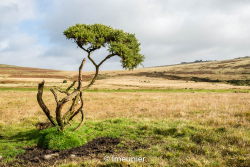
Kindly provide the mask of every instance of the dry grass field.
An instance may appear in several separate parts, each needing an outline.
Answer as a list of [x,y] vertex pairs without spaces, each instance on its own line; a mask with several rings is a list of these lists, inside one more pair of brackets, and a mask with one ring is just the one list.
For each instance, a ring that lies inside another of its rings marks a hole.
[[[84,92],[84,99],[85,121],[83,127],[77,133],[88,142],[98,137],[107,136],[119,138],[120,142],[117,147],[113,148],[112,154],[118,156],[146,156],[147,162],[139,163],[104,162],[103,156],[111,154],[106,152],[90,154],[73,159],[68,157],[47,162],[41,161],[36,162],[31,158],[30,162],[23,160],[27,164],[13,163],[19,155],[22,155],[27,147],[35,147],[40,133],[35,127],[37,123],[47,121],[36,100],[36,89],[37,83],[44,79],[48,88],[52,86],[61,86],[66,87],[75,76],[75,72],[49,70],[0,65],[0,154],[3,158],[0,162],[0,166],[24,166],[30,163],[30,166],[55,166],[68,167],[91,166],[174,166],[221,167],[225,166],[236,167],[245,167],[250,166],[250,87],[247,82],[250,78],[250,58],[246,57],[232,60],[218,61],[139,69],[132,71],[103,71],[91,91]],[[56,107],[51,93],[47,89],[44,94],[46,104],[52,110]],[[84,72],[85,82],[91,77],[92,72]],[[67,83],[62,82],[67,79]]]
[[[159,120],[163,119],[186,120],[198,122],[202,124],[208,124],[212,126],[233,126],[250,127],[250,104],[249,106],[250,97],[250,93],[180,93],[142,92],[85,92],[85,100],[86,120],[101,120],[113,118],[127,118],[147,120]],[[32,91],[0,91],[0,115],[2,124],[15,124],[24,121],[44,121],[45,119],[44,115],[37,104],[36,97],[36,92]],[[47,104],[51,110],[55,109],[55,105],[52,94],[48,91],[45,95]]]

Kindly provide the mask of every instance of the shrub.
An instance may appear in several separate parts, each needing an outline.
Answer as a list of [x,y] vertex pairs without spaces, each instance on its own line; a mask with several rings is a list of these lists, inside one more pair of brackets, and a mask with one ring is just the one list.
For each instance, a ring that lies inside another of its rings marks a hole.
[[43,131],[42,132],[41,136],[38,141],[38,146],[42,148],[54,150],[61,150],[73,148],[80,146],[86,143],[86,140],[83,139],[78,136],[77,133],[74,133],[68,130],[63,131],[59,131],[55,128],[50,128]]

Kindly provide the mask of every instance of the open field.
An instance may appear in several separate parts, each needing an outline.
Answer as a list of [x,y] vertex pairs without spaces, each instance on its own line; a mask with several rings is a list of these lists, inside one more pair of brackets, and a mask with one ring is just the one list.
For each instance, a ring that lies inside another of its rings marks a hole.
[[[52,128],[40,130],[38,124],[47,120],[37,103],[36,98],[37,83],[44,79],[46,80],[46,88],[44,94],[45,102],[51,110],[55,109],[55,104],[53,96],[49,90],[50,86],[61,86],[65,87],[71,83],[62,83],[64,79],[71,81],[77,73],[49,70],[24,68],[0,65],[0,104],[0,154],[3,158],[0,162],[0,166],[8,167],[13,166],[52,166],[69,167],[92,166],[171,166],[177,167],[181,166],[188,167],[250,167],[250,88],[248,84],[250,69],[250,57],[218,62],[209,62],[171,66],[139,69],[132,71],[104,71],[92,89],[84,92],[84,102],[85,120],[84,124],[76,133],[77,139],[64,146],[59,140],[53,143],[47,143],[49,150],[35,147],[45,140],[46,134],[52,134],[60,139],[58,132]],[[145,162],[116,162],[109,160],[104,161],[104,157],[145,157]],[[42,156],[49,153],[59,154],[54,159],[46,160]],[[91,72],[83,73],[87,81],[91,76]],[[229,83],[232,80],[240,80],[244,82]],[[77,148],[69,149],[75,143]],[[59,147],[63,151],[58,151]]]
[[[173,166],[205,166],[245,166],[249,165],[250,129],[249,105],[250,97],[249,93],[199,93],[178,92],[174,93],[150,92],[86,92],[85,97],[86,122],[82,130],[78,131],[84,136],[89,136],[87,128],[93,129],[94,127],[98,129],[99,124],[106,127],[92,137],[90,136],[87,140],[91,141],[96,136],[113,136],[121,138],[123,144],[119,145],[126,145],[130,142],[137,142],[148,148],[146,149],[141,148],[135,149],[128,148],[124,151],[118,150],[113,155],[133,156],[138,155],[147,157],[147,163],[143,165],[162,166],[172,165]],[[20,146],[28,145],[32,146],[35,145],[37,139],[27,138],[26,135],[35,135],[40,132],[35,128],[35,123],[46,120],[44,115],[36,103],[36,91],[1,91],[0,96],[1,135],[1,139],[3,145],[0,149],[0,154],[7,156],[12,156],[23,152]],[[76,159],[67,159],[67,161],[58,160],[58,165],[62,163],[72,164],[83,163],[83,159],[78,158]],[[101,158],[103,154],[91,160],[88,157],[85,163],[92,163],[105,164]],[[51,108],[55,107],[51,96],[45,100]],[[125,132],[121,129],[125,128],[132,128]],[[29,133],[25,135],[15,136],[17,134],[25,134],[27,130]],[[13,140],[16,141],[14,145],[8,143]],[[105,122],[111,119],[111,123]],[[85,128],[86,134],[82,132]],[[49,95],[48,91],[45,95]]]
[[[89,120],[115,118],[124,118],[149,119],[157,120],[158,119],[177,119],[194,121],[205,124],[211,123],[210,124],[222,126],[249,126],[250,117],[248,113],[250,109],[249,100],[250,102],[250,93],[215,93],[197,92],[193,93],[187,92],[178,92],[174,93],[168,92],[87,92],[85,95],[85,101],[86,119]],[[36,92],[32,91],[2,91],[0,94],[0,109],[1,123],[8,124],[12,124],[19,123],[24,120],[38,120],[42,121],[44,118],[43,114],[36,101]],[[50,109],[54,109],[55,105],[51,94],[49,91],[44,94],[49,97],[46,101]]]
[[[98,79],[93,88],[100,89],[183,89],[187,88],[200,89],[230,89],[234,88],[239,89],[248,89],[247,85],[250,85],[250,58],[248,57],[235,59],[222,61],[216,61],[176,65],[159,67],[137,69],[132,71],[102,71]],[[77,75],[77,72],[49,70],[23,67],[7,67],[0,64],[0,87],[36,87],[38,82],[40,82],[45,78],[47,86],[68,85],[66,84],[62,84],[63,80],[71,81],[75,79]],[[83,77],[84,81],[88,81],[93,73],[94,72],[83,72]]]

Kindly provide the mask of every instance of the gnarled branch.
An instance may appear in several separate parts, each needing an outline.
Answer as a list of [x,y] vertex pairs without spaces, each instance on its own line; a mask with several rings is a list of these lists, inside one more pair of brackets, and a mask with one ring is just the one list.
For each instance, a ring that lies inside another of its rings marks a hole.
[[55,100],[58,106],[58,101],[59,103],[58,98],[58,97],[54,89],[52,87],[50,90],[54,96]]
[[82,70],[84,63],[85,65],[86,60],[85,57],[82,61],[80,66],[79,67],[78,81],[78,85],[77,89],[80,90],[81,90],[82,84]]
[[54,122],[54,118],[51,116],[50,111],[46,105],[45,104],[42,97],[43,97],[43,92],[45,81],[43,80],[42,82],[38,84],[38,88],[37,99],[39,106],[40,106],[47,117],[52,124],[53,125],[55,126],[57,124]]
[[80,92],[80,99],[81,105],[75,113],[74,113],[70,116],[68,121],[70,121],[80,112],[82,112],[83,105],[83,101],[82,92]]
[[[81,63],[81,64],[79,68],[78,84],[77,88],[75,88],[73,92],[70,93],[70,89],[74,86],[77,81],[75,81],[65,90],[56,87],[50,89],[54,97],[56,102],[56,106],[55,115],[56,115],[55,119],[51,116],[50,111],[43,101],[43,96],[42,98],[45,81],[42,81],[38,86],[37,100],[44,113],[45,113],[47,117],[53,125],[58,125],[60,128],[60,130],[64,130],[63,129],[69,122],[69,120],[71,120],[80,112],[81,112],[83,116],[82,109],[83,107],[82,90],[82,69],[86,59],[84,58]],[[72,99],[72,104],[68,112],[67,111],[63,117],[62,116],[62,110],[65,104]],[[59,99],[56,90],[61,93],[67,94],[66,95],[66,96],[60,100]],[[75,112],[75,108],[76,108],[79,97],[81,98],[81,105],[79,109]],[[68,122],[64,120],[67,119],[67,115],[69,115],[69,117]]]
[[77,81],[73,81],[71,85],[66,89],[66,92],[70,92],[69,91],[73,86],[74,88],[74,86],[76,82]]
[[72,87],[74,87],[74,86],[76,82],[77,81],[73,81],[71,85],[69,85],[69,86],[66,90],[62,90],[62,89],[58,87],[54,87],[54,89],[61,93],[68,95],[71,94],[69,92]]
[[[83,105],[84,104],[83,101],[82,92],[80,92],[80,97],[81,105],[77,111],[78,113],[75,114],[77,115],[80,111],[81,115],[81,120],[79,124],[78,125],[74,130],[76,130],[82,125],[84,118]],[[74,116],[69,118],[71,119],[70,120],[74,118]]]
[[98,65],[99,66],[100,66],[108,59],[116,55],[117,54],[112,54],[114,53],[110,54],[103,59]]
[[66,121],[67,117],[73,113],[74,113],[76,105],[77,105],[77,102],[79,95],[76,96],[72,99],[72,103],[68,111],[64,114],[63,119],[65,122],[66,124]]
[[[70,123],[70,122],[74,117],[80,113],[81,113],[81,120],[77,127],[75,129],[79,128],[83,122],[84,118],[83,107],[83,101],[82,74],[82,69],[86,60],[84,57],[79,67],[78,80],[79,81],[75,81],[65,90],[55,87],[56,88],[51,88],[50,90],[54,96],[56,103],[56,111],[55,109],[56,119],[55,117],[58,126],[60,127],[60,130],[63,130],[66,125]],[[54,118],[50,115],[50,111],[46,105],[44,103],[42,97],[44,85],[45,81],[44,81],[38,85],[38,92],[37,96],[38,102],[40,106],[43,110],[46,115],[53,125],[56,125]],[[98,64],[91,58],[90,54],[91,52],[87,50],[88,52],[88,58],[96,68],[94,77],[93,77],[91,81],[85,88],[89,88],[95,81],[97,77],[99,72],[99,68],[102,64],[104,62],[115,54],[111,54],[107,56]],[[65,104],[72,99],[72,103],[68,111],[62,116],[62,110]],[[56,90],[61,93],[62,93],[66,94],[67,95],[63,98],[59,100],[57,95]],[[78,83],[78,85],[70,94],[70,89],[74,87],[76,82]],[[79,98],[80,100],[80,106],[76,111],[76,108],[78,104]]]

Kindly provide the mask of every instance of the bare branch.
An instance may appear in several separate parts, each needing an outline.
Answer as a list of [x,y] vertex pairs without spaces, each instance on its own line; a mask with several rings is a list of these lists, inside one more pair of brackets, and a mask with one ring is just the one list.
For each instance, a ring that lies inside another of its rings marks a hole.
[[68,121],[69,123],[79,112],[83,112],[82,109],[83,111],[82,107],[83,109],[83,103],[84,105],[83,101],[82,92],[80,92],[80,99],[81,105],[76,112],[71,115]]
[[71,100],[76,96],[77,96],[80,91],[81,93],[82,81],[82,70],[83,66],[86,61],[85,57],[82,61],[81,65],[79,67],[79,72],[78,81],[78,85],[77,89],[76,89],[71,93],[69,94],[61,100],[58,102],[62,103],[65,103]]
[[69,95],[69,92],[66,91],[61,89],[62,88],[54,87],[54,89],[61,93],[68,95]]
[[80,90],[82,86],[82,70],[84,63],[85,65],[86,60],[85,57],[82,61],[80,66],[79,67],[78,83],[78,88],[76,89]]
[[88,89],[91,85],[93,85],[99,73],[99,67],[108,59],[116,55],[112,53],[113,54],[110,54],[107,56],[97,65],[90,56],[90,54],[88,54],[88,57],[91,61],[95,67],[96,71],[95,69],[95,72],[94,76],[88,85],[84,87],[84,89]]
[[[82,83],[82,70],[84,63],[85,65],[86,60],[85,57],[82,61],[81,65],[79,67],[78,81],[78,85],[77,90],[81,91]],[[74,112],[75,106],[77,105],[76,101],[77,102],[79,96],[78,94],[72,99],[72,103],[70,109],[64,114],[63,119],[64,120],[67,116],[73,112]],[[76,81],[74,81],[69,88],[66,89],[67,93],[69,89],[74,85]]]
[[76,82],[77,81],[73,81],[71,85],[65,90],[62,90],[62,89],[58,87],[54,87],[54,89],[61,93],[68,95],[70,95],[69,91],[73,86],[74,88],[74,86]]
[[105,57],[106,58],[102,60],[98,65],[99,66],[100,66],[108,59],[116,55],[114,54],[109,54],[109,55]]
[[99,66],[96,66],[95,74],[91,81],[88,85],[84,87],[84,89],[88,89],[91,85],[93,85],[99,73]]
[[72,103],[68,111],[64,114],[63,119],[65,122],[66,123],[67,123],[66,120],[67,117],[73,113],[74,113],[76,105],[77,105],[77,102],[79,95],[76,96],[72,99]]
[[87,58],[88,56],[88,58],[92,63],[96,68],[98,66],[95,62],[91,57],[91,55],[89,51]]
[[57,95],[54,89],[52,87],[50,90],[54,96],[55,100],[58,106],[58,101],[59,103]]
[[37,99],[39,106],[40,106],[47,117],[52,124],[53,125],[55,126],[57,124],[54,122],[54,118],[51,116],[50,111],[46,105],[45,104],[42,98],[43,94],[43,92],[45,81],[42,81],[42,82],[38,84],[38,88]]
[[71,85],[66,89],[66,93],[67,92],[73,87],[74,87],[74,86],[76,82],[77,81],[73,81]]
[[79,124],[74,130],[74,131],[78,129],[82,124],[84,120],[84,114],[82,109],[80,110],[81,116],[81,120]]

